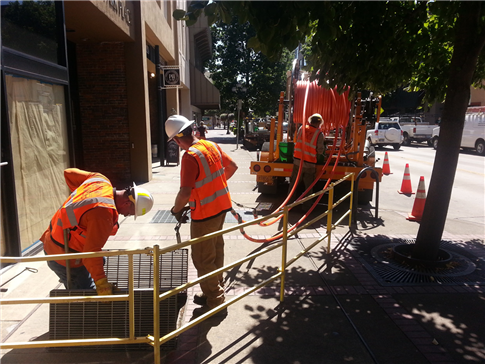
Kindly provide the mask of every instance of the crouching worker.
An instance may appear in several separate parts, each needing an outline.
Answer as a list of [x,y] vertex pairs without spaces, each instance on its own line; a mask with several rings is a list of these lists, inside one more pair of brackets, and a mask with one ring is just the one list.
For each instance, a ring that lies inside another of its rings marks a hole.
[[[236,164],[216,143],[199,139],[193,135],[191,125],[195,122],[179,115],[173,115],[165,122],[165,129],[169,139],[173,139],[185,152],[181,161],[181,185],[171,212],[180,222],[183,217],[183,213],[190,208],[191,212],[191,223],[190,230],[192,239],[206,235],[222,229],[226,213],[231,210],[232,204],[227,184],[227,180],[235,173],[238,168]],[[199,278],[200,277],[224,266],[224,243],[223,236],[221,235],[191,246],[191,256]],[[225,302],[222,274],[203,280],[200,284],[202,295],[198,294],[194,298],[194,303],[211,309]]]
[[[154,202],[152,195],[144,189],[136,186],[117,191],[106,177],[99,173],[89,172],[74,168],[64,170],[64,177],[69,188],[72,193],[55,214],[52,219],[49,226],[40,239],[43,243],[46,255],[59,254],[65,254],[65,241],[67,240],[69,253],[92,252],[101,251],[110,235],[115,235],[118,229],[118,218],[119,214],[126,216],[142,216],[150,211]],[[69,260],[70,269],[70,281],[68,287],[68,279],[66,271],[66,260],[48,261],[49,268],[56,273],[66,288],[75,289],[96,289],[99,295],[112,295],[112,285],[107,280],[103,266],[104,260],[101,256],[96,258]]]

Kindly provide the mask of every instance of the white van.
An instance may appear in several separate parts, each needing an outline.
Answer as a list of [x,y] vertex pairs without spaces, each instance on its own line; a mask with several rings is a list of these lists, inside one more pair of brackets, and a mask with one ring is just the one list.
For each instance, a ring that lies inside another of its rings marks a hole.
[[[485,107],[479,106],[481,107],[470,107],[467,109],[461,143],[461,148],[466,149],[473,149],[480,155],[485,156]],[[432,144],[435,149],[437,148],[440,128],[438,127],[433,129]]]

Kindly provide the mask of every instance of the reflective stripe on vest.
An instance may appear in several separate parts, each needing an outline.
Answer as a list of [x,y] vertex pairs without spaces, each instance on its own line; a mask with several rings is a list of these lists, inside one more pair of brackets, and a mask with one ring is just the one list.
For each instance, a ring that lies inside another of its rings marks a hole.
[[[305,138],[305,142],[303,142],[302,137],[303,131],[301,127],[299,130],[297,136],[297,142],[295,146],[294,153],[294,158],[301,159],[308,162],[313,163],[317,163],[317,151],[316,153],[318,137],[322,132],[318,129],[310,125],[306,125]],[[312,139],[309,141],[307,140]]]
[[195,188],[192,190],[189,205],[191,208],[191,218],[194,220],[203,220],[215,216],[224,211],[228,211],[232,206],[222,163],[222,155],[216,144],[205,140],[201,140],[189,148],[187,152],[195,158],[199,167],[199,174],[195,183]]
[[58,243],[64,244],[64,230],[69,228],[69,247],[77,251],[83,251],[86,238],[86,233],[79,225],[79,221],[85,212],[97,207],[110,208],[113,212],[113,227],[111,235],[115,235],[118,229],[118,213],[114,202],[113,187],[107,178],[97,177],[93,177],[83,182],[70,196],[52,218],[50,226],[52,240]]

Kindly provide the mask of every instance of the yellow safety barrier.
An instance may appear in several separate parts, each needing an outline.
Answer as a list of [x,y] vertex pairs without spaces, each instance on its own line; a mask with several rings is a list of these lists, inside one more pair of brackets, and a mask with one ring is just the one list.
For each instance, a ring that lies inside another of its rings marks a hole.
[[[6,343],[0,344],[0,349],[79,346],[129,344],[148,343],[154,347],[154,364],[160,364],[160,346],[213,315],[254,292],[276,280],[281,279],[280,302],[284,300],[285,271],[288,267],[322,241],[327,239],[327,250],[330,254],[331,234],[332,230],[348,216],[348,224],[350,229],[351,221],[351,213],[353,194],[354,174],[350,173],[338,181],[334,182],[326,189],[313,194],[299,201],[287,206],[281,211],[197,238],[163,248],[156,245],[151,248],[123,250],[113,250],[90,253],[65,254],[35,257],[0,257],[0,263],[21,263],[56,260],[128,255],[129,263],[129,285],[128,294],[101,296],[79,296],[24,299],[0,299],[0,305],[17,304],[84,302],[129,301],[129,338],[102,338]],[[187,283],[160,294],[159,256],[166,253],[196,244],[210,238],[225,234],[281,215],[283,213],[283,234],[282,241],[273,244],[243,258]],[[210,277],[282,247],[281,266],[278,273],[200,316],[181,327],[160,338],[159,305],[160,301],[172,296],[193,286]],[[133,254],[149,254],[153,256],[153,301],[154,317],[153,334],[145,337],[135,337],[135,315],[133,259]],[[328,210],[288,234],[288,213],[291,208],[317,197],[328,192]],[[289,238],[327,215],[327,234],[319,238],[287,262],[287,243]],[[351,191],[334,203],[334,187],[347,179],[351,180]],[[332,223],[333,209],[342,203],[346,198],[350,198],[350,208],[336,223]]]

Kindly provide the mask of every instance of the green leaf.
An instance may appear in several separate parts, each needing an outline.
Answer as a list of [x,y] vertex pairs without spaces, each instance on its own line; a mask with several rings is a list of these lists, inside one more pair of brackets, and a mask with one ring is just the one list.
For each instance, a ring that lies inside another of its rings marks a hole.
[[185,20],[186,12],[186,11],[181,9],[177,9],[173,11],[173,17],[177,20]]

